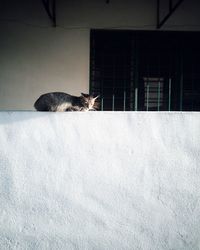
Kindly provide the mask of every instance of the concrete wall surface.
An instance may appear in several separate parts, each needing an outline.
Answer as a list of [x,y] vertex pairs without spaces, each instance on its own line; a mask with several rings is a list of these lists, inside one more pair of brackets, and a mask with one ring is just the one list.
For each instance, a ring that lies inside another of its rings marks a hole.
[[200,129],[200,113],[106,112],[74,112],[56,113],[34,112],[0,112],[0,249],[34,249],[42,250],[50,249],[119,250],[131,250],[135,249],[148,250],[152,249],[163,250],[200,250],[200,236],[199,232],[200,218]]

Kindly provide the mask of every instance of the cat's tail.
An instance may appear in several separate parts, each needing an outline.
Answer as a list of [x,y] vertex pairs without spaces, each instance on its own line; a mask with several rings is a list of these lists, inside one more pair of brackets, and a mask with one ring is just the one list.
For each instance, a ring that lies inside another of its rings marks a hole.
[[33,106],[34,106],[34,108],[38,111],[39,111],[39,107],[38,102],[39,99],[37,99]]
[[47,104],[46,106],[41,97],[41,96],[35,101],[35,102],[33,106],[34,106],[34,108],[38,111],[49,111],[47,107]]

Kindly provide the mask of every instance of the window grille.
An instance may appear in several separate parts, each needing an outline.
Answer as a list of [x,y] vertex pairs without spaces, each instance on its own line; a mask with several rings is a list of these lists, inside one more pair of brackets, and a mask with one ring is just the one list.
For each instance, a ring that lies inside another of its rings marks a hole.
[[100,95],[101,110],[124,111],[136,110],[145,111],[183,110],[187,111],[191,110],[200,111],[200,32],[186,32],[126,31],[114,31],[92,30],[91,35],[90,80],[90,91],[91,93]]
[[154,78],[144,77],[145,95],[145,101],[144,106],[146,107],[146,111],[153,110],[157,110],[158,112],[163,105],[164,101],[164,80],[163,78]]

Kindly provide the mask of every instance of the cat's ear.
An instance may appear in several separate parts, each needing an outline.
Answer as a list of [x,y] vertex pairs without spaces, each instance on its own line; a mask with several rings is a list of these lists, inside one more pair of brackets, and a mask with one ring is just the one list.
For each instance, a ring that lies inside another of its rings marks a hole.
[[93,98],[95,100],[101,96],[99,95]]
[[81,93],[82,96],[86,98],[90,97],[89,96],[88,94]]

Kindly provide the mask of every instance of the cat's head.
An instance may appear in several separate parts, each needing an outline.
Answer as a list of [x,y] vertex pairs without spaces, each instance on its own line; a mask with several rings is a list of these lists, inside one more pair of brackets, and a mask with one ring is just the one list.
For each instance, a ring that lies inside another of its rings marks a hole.
[[99,96],[94,97],[93,95],[92,95],[81,93],[81,97],[83,108],[84,111],[95,110],[96,110],[97,107],[98,109],[98,105],[96,101],[96,100]]

